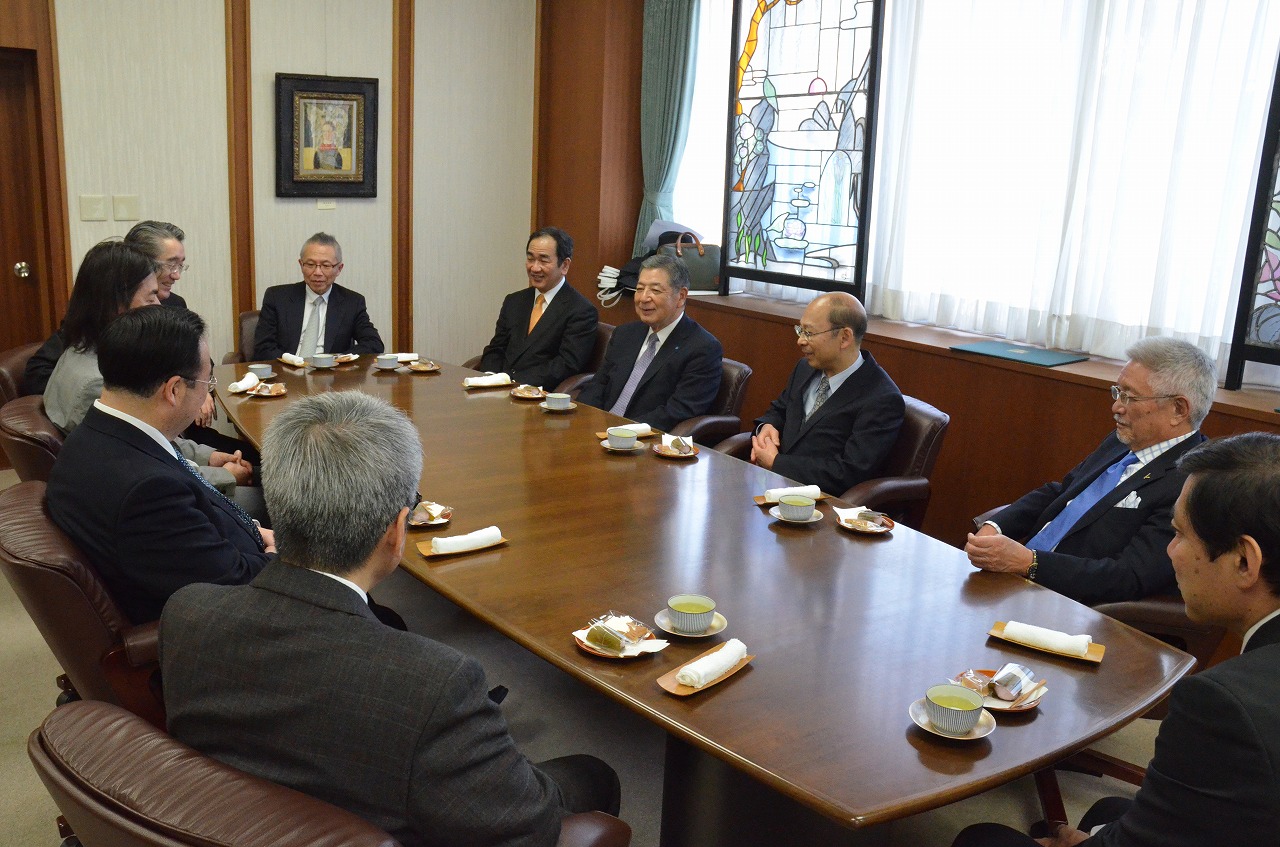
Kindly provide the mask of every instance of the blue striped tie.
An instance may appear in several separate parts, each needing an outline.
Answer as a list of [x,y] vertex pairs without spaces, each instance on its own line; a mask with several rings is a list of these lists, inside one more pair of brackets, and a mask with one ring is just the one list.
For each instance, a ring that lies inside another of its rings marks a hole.
[[221,492],[199,472],[198,466],[179,454],[175,452],[175,456],[186,470],[199,479],[204,486],[221,500],[236,516],[254,538],[260,549],[265,550],[265,544],[256,524],[252,518],[241,506]]

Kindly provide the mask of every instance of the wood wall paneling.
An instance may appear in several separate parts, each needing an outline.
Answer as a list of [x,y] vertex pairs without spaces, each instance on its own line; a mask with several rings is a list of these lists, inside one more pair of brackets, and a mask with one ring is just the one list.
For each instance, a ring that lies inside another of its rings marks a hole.
[[253,206],[252,129],[252,78],[251,74],[249,0],[227,0],[225,8],[226,24],[229,206],[229,243],[232,291],[230,319],[236,335],[239,331],[238,313],[257,308],[255,281],[255,248]]
[[393,0],[393,59],[391,103],[392,115],[392,228],[390,249],[392,253],[391,350],[406,351],[414,349],[413,312],[413,134],[414,112],[413,108],[415,0]]

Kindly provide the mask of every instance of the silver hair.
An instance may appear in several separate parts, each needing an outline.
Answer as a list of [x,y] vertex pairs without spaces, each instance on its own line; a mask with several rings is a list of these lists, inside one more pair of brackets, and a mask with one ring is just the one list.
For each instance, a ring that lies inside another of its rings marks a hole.
[[302,399],[279,414],[266,430],[262,454],[262,483],[279,555],[290,564],[341,575],[353,572],[367,560],[399,511],[413,501],[421,473],[424,454],[417,430],[404,413],[383,400],[355,391],[322,393]]
[[174,239],[180,242],[185,242],[185,232],[173,223],[160,221],[148,220],[140,222],[132,227],[124,237],[125,242],[141,250],[149,256],[153,261],[158,259],[163,252],[164,242],[170,239]]
[[300,260],[308,245],[314,244],[333,248],[335,252],[335,257],[338,264],[343,264],[342,249],[336,238],[324,232],[317,232],[305,241],[300,251],[299,258]]
[[664,271],[667,275],[670,289],[673,293],[677,293],[682,289],[688,289],[690,282],[689,272],[683,260],[677,257],[665,254],[657,254],[644,260],[641,265],[641,270],[656,269]]
[[1162,336],[1152,336],[1137,341],[1126,350],[1127,359],[1142,365],[1151,371],[1152,390],[1159,395],[1175,395],[1187,397],[1190,407],[1190,416],[1193,427],[1198,428],[1210,410],[1216,392],[1217,382],[1215,365],[1208,355],[1189,342]]

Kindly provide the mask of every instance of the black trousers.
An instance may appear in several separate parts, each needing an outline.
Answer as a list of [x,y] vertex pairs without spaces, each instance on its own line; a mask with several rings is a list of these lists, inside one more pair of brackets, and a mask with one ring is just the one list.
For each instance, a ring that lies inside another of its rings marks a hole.
[[569,812],[602,811],[617,817],[620,806],[620,782],[614,769],[603,761],[593,756],[582,754],[576,754],[557,758],[538,763],[535,766],[553,779],[561,791],[564,807]]
[[[959,834],[951,847],[1039,847],[1031,837],[1004,825],[992,823],[983,823],[968,827]],[[1083,817],[1078,827],[1081,831],[1088,832],[1094,827],[1117,820],[1126,812],[1132,803],[1131,799],[1120,797],[1108,797],[1097,801]],[[1090,839],[1082,842],[1085,846],[1090,843]]]

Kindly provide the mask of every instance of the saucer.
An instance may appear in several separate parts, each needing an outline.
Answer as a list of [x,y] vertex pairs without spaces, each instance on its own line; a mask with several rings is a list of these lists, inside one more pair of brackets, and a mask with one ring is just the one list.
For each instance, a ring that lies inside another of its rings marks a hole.
[[339,363],[335,361],[335,362],[328,364],[323,365],[315,364],[308,362],[307,366],[314,368],[321,369],[328,369],[337,367]]
[[688,453],[680,453],[673,448],[669,448],[659,442],[652,445],[652,451],[657,455],[665,458],[677,460],[683,460],[694,459],[698,455],[699,451],[696,445],[691,445],[691,451]]
[[260,381],[263,381],[278,377],[278,375],[274,370],[264,375],[258,377]]
[[954,735],[942,732],[933,726],[928,717],[924,704],[923,697],[911,704],[909,708],[909,714],[914,723],[922,729],[937,736],[953,740],[969,741],[983,738],[994,731],[996,724],[995,719],[989,711],[984,708],[975,726],[967,733],[963,735]]
[[537,405],[548,413],[559,414],[570,412],[576,409],[577,407],[576,403],[571,402],[567,408],[553,408],[547,405],[546,401],[542,401]]
[[800,524],[806,524],[820,522],[823,518],[823,513],[815,509],[811,517],[807,520],[798,521],[792,520],[782,517],[778,506],[774,506],[768,510],[769,515],[776,519],[787,523]]
[[600,444],[607,452],[630,454],[644,449],[644,445],[638,441],[632,448],[619,448],[611,447],[607,439],[601,441]]
[[375,362],[374,366],[376,370],[391,371],[399,369],[401,364],[397,362],[389,365],[379,364]]
[[710,637],[723,631],[727,626],[727,619],[718,611],[714,612],[711,626],[702,633],[693,634],[681,632],[675,629],[672,623],[667,609],[663,608],[654,615],[654,623],[665,632],[679,637],[696,639]]

